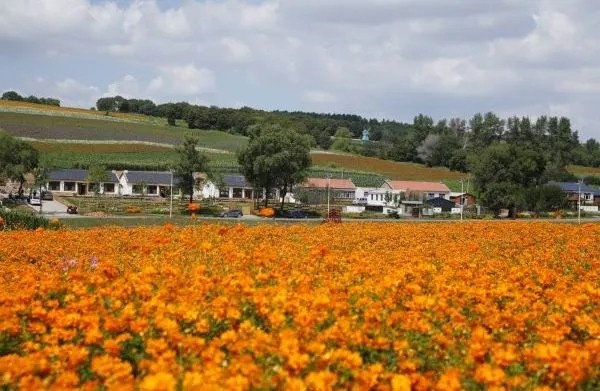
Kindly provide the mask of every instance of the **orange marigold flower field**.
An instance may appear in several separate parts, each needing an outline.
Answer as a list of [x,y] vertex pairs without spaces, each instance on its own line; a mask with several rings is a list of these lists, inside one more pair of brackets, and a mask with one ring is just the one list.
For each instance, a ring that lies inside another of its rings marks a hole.
[[600,380],[600,225],[499,222],[396,224],[356,223],[313,226],[229,226],[201,225],[190,227],[112,228],[0,233],[0,389],[100,389],[183,390],[218,389],[239,390],[278,389],[301,390],[355,389],[406,390],[599,389]]

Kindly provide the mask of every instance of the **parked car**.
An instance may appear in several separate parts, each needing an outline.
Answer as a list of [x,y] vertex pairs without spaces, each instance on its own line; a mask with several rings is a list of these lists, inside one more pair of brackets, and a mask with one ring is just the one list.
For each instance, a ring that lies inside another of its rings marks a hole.
[[301,210],[290,210],[292,211],[288,211],[284,212],[283,217],[290,218],[300,219],[307,218],[309,217],[309,213],[305,211]]
[[53,193],[50,191],[43,191],[42,194],[42,199],[48,201],[52,201],[53,199]]
[[35,191],[30,192],[28,198],[27,197],[27,202],[31,205],[41,205],[41,201],[40,196],[38,191],[34,190]]
[[353,206],[354,205],[366,205],[367,203],[367,198],[357,198],[352,201]]
[[219,215],[219,217],[223,217],[238,218],[243,216],[243,214],[241,210],[233,209],[235,210],[230,210],[221,212]]

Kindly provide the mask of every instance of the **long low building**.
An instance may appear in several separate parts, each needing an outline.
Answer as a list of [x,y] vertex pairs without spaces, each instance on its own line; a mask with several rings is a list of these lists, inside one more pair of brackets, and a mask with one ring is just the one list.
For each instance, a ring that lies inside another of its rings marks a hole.
[[88,170],[80,169],[60,169],[58,170],[51,170],[48,175],[48,180],[46,184],[46,188],[51,191],[59,193],[63,193],[73,195],[81,195],[94,194],[96,191],[100,194],[105,194],[116,195],[121,194],[119,187],[120,181],[115,171],[106,171],[105,176],[105,180],[100,183],[99,189],[94,189],[95,184],[90,183]]

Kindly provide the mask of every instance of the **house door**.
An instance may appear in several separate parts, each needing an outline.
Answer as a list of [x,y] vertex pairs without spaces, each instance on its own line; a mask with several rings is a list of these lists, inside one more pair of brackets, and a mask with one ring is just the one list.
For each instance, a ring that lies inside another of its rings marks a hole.
[[85,195],[87,192],[87,185],[82,183],[79,183],[78,186],[78,194],[81,195]]

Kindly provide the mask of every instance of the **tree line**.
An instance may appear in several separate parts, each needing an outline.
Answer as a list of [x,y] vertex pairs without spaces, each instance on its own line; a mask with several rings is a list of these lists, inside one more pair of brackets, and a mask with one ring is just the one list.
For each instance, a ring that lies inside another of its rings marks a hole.
[[7,91],[2,94],[0,99],[3,100],[24,102],[40,104],[54,106],[60,106],[60,100],[55,98],[37,97],[33,95],[26,97],[21,96],[21,95],[14,91]]
[[[310,136],[311,146],[326,149],[338,149],[363,155],[398,161],[423,163],[432,166],[441,166],[456,170],[466,170],[466,152],[470,149],[487,146],[495,142],[510,142],[526,139],[545,146],[560,150],[566,163],[600,167],[600,144],[593,138],[580,145],[577,132],[572,131],[570,121],[563,117],[541,117],[534,120],[527,117],[502,119],[493,113],[479,113],[468,119],[454,118],[435,121],[429,116],[422,114],[415,116],[412,123],[389,120],[368,119],[358,115],[279,111],[267,111],[244,107],[237,109],[194,105],[184,102],[157,104],[147,99],[126,99],[120,96],[99,98],[96,108],[102,111],[136,113],[166,118],[174,126],[176,120],[185,121],[190,129],[218,130],[247,136],[257,127],[274,125],[294,130]],[[357,142],[365,128],[369,130],[370,143]],[[339,141],[340,137],[350,139]]]

